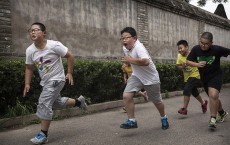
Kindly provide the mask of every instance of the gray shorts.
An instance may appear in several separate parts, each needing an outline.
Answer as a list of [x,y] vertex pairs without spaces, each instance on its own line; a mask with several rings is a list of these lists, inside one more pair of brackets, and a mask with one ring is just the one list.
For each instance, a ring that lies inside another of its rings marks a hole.
[[132,75],[128,80],[127,83],[126,87],[124,91],[125,92],[131,93],[132,92],[136,93],[137,92],[144,88],[147,93],[149,100],[150,100],[155,104],[157,104],[162,103],[162,99],[160,89],[160,83],[158,84],[147,85],[143,85],[143,84],[137,77]]
[[65,104],[68,99],[67,97],[62,97],[60,96],[60,92],[63,88],[65,84],[65,82],[64,81],[60,81],[54,80],[55,81],[50,81],[45,84],[39,98],[39,102],[38,102],[36,115],[41,119],[48,120],[52,120],[53,112],[53,108],[64,108],[65,106]]

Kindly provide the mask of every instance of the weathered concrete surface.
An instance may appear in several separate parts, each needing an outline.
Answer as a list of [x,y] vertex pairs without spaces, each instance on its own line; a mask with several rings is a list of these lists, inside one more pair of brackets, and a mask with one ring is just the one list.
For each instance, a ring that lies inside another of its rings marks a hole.
[[211,31],[214,35],[214,44],[222,45],[230,49],[230,21],[222,18],[181,1],[169,0],[162,1],[158,0],[155,1],[143,0],[59,0],[3,0],[6,1],[10,1],[11,9],[12,46],[9,50],[13,55],[20,56],[25,56],[25,49],[32,43],[29,38],[27,31],[31,24],[36,21],[39,21],[43,23],[47,26],[47,38],[61,41],[65,45],[72,50],[75,56],[78,56],[86,58],[117,58],[122,56],[121,42],[119,41],[121,28],[122,29],[127,26],[131,26],[137,29],[139,38],[151,52],[152,57],[156,60],[160,59],[167,60],[175,60],[177,55],[176,42],[181,39],[186,39],[191,47],[198,44],[200,34],[205,31]]
[[[179,96],[163,100],[169,120],[170,126],[169,130],[162,130],[160,120],[159,114],[151,102],[136,105],[136,118],[138,122],[138,128],[129,130],[120,129],[119,126],[126,117],[126,115],[121,108],[106,111],[89,115],[61,120],[52,122],[49,133],[49,144],[52,145],[124,145],[184,145],[186,144],[191,145],[208,145],[213,144],[230,145],[230,121],[226,119],[226,122],[218,124],[216,131],[212,131],[208,129],[208,123],[210,116],[209,110],[206,114],[202,113],[200,105],[194,98],[191,98],[188,110],[188,116],[182,116],[177,113],[177,111],[182,105],[183,97]],[[39,131],[40,125],[35,124],[23,128],[19,128],[0,132],[0,141],[1,145],[26,145],[31,144],[29,140],[31,138]],[[220,97],[224,107],[229,112],[230,108],[229,104],[230,100],[229,96],[230,88],[224,88],[221,92]],[[207,95],[204,92],[200,94],[204,99],[208,99]]]

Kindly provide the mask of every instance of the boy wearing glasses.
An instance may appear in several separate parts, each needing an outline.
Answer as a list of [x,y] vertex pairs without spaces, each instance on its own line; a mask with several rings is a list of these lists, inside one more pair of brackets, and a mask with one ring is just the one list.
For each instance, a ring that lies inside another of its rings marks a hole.
[[[48,131],[52,118],[53,112],[52,108],[63,108],[67,106],[76,106],[86,110],[87,106],[85,102],[85,99],[82,95],[78,98],[74,99],[60,96],[60,92],[65,84],[65,80],[68,79],[68,83],[72,85],[74,84],[72,75],[73,69],[74,58],[71,52],[61,42],[57,41],[49,40],[45,39],[46,31],[46,27],[41,23],[36,22],[32,24],[30,29],[28,30],[31,40],[35,42],[29,46],[26,50],[26,57],[25,82],[25,86],[23,94],[24,98],[29,91],[31,78],[35,65],[39,73],[41,79],[40,84],[43,88],[39,98],[39,102],[38,102],[36,115],[41,119],[41,131],[33,138],[30,140],[35,144],[42,144],[48,142]],[[66,76],[65,75],[61,57],[65,57],[67,59],[68,69]]]
[[[209,97],[211,118],[210,117],[209,127],[212,128],[216,128],[216,122],[223,122],[226,118],[228,114],[227,112],[223,110],[221,100],[220,102],[219,95],[223,81],[223,73],[221,69],[220,68],[220,59],[222,56],[227,57],[230,53],[230,49],[225,48],[221,46],[216,45],[212,45],[213,41],[213,37],[212,33],[208,32],[205,32],[201,35],[200,40],[200,44],[193,47],[190,53],[187,58],[187,65],[194,67],[198,67],[198,68],[205,91]],[[218,112],[218,117],[217,115]]]
[[165,112],[160,91],[160,81],[158,72],[148,52],[142,43],[137,39],[137,35],[135,29],[131,27],[125,27],[121,32],[121,39],[123,46],[123,50],[125,54],[126,55],[122,58],[122,62],[126,63],[130,63],[133,71],[127,82],[127,84],[123,94],[123,100],[125,108],[127,113],[128,119],[124,121],[125,122],[120,125],[120,128],[126,129],[137,128],[137,122],[135,118],[134,111],[134,103],[133,98],[136,92],[140,91],[143,87],[145,89],[147,93],[149,98],[154,104],[160,113],[162,125],[162,129],[168,129],[169,125]]

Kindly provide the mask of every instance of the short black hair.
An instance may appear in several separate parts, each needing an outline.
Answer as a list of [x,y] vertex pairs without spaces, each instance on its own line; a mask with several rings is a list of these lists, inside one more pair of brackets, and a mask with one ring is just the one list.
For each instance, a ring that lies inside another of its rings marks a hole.
[[181,45],[181,44],[185,46],[185,47],[188,46],[188,42],[185,40],[181,40],[177,42],[177,46]]
[[138,36],[137,35],[137,34],[135,29],[131,27],[126,27],[121,31],[121,35],[125,32],[130,33],[132,37]]
[[207,39],[211,42],[213,42],[213,36],[211,32],[203,32],[201,36],[201,38]]
[[39,22],[35,22],[30,26],[34,25],[38,25],[40,27],[41,31],[44,31],[42,32],[46,31],[46,29],[45,25]]

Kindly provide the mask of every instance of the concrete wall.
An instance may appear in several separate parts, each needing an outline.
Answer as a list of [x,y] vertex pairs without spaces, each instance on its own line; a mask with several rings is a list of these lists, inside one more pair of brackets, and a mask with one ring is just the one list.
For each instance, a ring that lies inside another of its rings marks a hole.
[[89,57],[93,56],[96,57],[111,57],[109,56],[117,57],[121,55],[121,45],[119,40],[120,36],[120,31],[123,27],[128,26],[136,27],[136,2],[128,0],[63,0],[11,0],[13,42],[13,47],[19,56],[23,55],[25,50],[31,42],[28,36],[27,31],[31,24],[36,21],[44,23],[47,27],[47,31],[48,33],[47,38],[61,41],[65,45],[73,51],[76,56]]
[[7,0],[1,0],[0,3],[0,54],[3,55],[11,55],[11,50],[12,39],[11,26],[11,11],[10,2]]
[[11,6],[12,45],[10,51],[15,56],[25,56],[25,49],[32,43],[27,32],[28,29],[33,22],[38,21],[44,23],[47,27],[47,39],[51,39],[58,40],[71,49],[75,56],[90,58],[116,58],[121,56],[122,54],[121,44],[119,40],[120,36],[120,30],[127,26],[132,26],[137,30],[139,38],[150,51],[154,60],[175,60],[177,53],[176,42],[181,39],[188,40],[190,47],[198,43],[200,33],[204,31],[211,31],[214,35],[214,43],[220,45],[230,48],[230,21],[219,17],[215,15],[185,3],[174,0],[154,0],[156,1],[148,0],[3,0],[10,2]]

